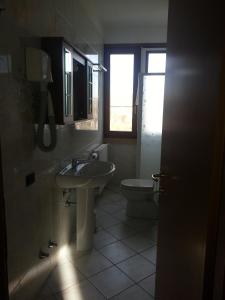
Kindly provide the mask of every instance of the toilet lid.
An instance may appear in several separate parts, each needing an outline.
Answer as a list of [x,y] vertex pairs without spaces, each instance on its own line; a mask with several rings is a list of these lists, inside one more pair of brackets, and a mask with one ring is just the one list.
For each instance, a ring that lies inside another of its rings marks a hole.
[[148,179],[126,179],[121,181],[121,187],[125,189],[134,190],[152,190],[153,188],[153,184],[152,180]]

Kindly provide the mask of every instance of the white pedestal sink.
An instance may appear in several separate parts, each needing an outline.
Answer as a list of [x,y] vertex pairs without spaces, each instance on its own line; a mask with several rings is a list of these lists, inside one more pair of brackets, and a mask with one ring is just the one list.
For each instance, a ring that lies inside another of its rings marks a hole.
[[115,166],[112,162],[94,161],[81,161],[74,166],[73,167],[72,163],[63,169],[60,173],[56,175],[56,182],[58,186],[64,189],[76,189],[77,203],[77,246],[77,250],[84,251],[92,248],[93,244],[93,236],[95,228],[95,215],[94,210],[95,206],[94,197],[94,188],[99,187],[104,187],[113,175],[115,171]]

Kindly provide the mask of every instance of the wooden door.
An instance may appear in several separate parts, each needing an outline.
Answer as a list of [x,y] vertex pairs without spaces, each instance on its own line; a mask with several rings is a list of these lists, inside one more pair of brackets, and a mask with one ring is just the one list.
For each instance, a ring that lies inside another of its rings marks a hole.
[[223,140],[220,123],[223,125],[225,117],[221,102],[221,74],[224,39],[223,12],[222,5],[209,1],[184,0],[180,1],[170,0],[168,26],[167,62],[162,143],[161,162],[161,171],[168,176],[161,178],[160,185],[162,189],[159,206],[159,232],[156,287],[156,300],[193,300],[212,299],[212,294],[215,258],[217,225],[219,201],[219,186],[221,173]]
[[3,188],[2,168],[1,157],[1,142],[0,145],[0,300],[7,300],[8,298],[8,283],[7,262],[7,249],[6,234],[6,230],[5,209],[4,197]]
[[216,260],[215,264],[215,268],[214,287],[213,300],[224,300],[225,298],[225,154],[224,152],[223,173],[222,179],[221,200],[220,207],[219,222],[217,240]]

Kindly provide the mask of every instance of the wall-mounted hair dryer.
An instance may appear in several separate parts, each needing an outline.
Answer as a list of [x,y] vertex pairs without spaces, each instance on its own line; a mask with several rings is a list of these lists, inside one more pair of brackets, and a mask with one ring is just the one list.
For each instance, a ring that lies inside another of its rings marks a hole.
[[5,2],[7,1],[3,0],[0,0],[0,15],[1,13],[1,12],[6,10],[6,3]]
[[[51,73],[51,64],[49,56],[43,51],[39,49],[33,48],[26,48],[26,68],[27,80],[34,82],[40,82],[41,91],[40,108],[39,119],[37,133],[37,142],[38,146],[41,150],[46,152],[51,151],[55,148],[57,142],[56,131],[55,118],[53,105],[51,95],[48,89],[48,83],[53,81]],[[45,145],[44,140],[44,126],[46,122],[47,114],[48,116],[49,127],[50,133],[50,143],[47,145]]]

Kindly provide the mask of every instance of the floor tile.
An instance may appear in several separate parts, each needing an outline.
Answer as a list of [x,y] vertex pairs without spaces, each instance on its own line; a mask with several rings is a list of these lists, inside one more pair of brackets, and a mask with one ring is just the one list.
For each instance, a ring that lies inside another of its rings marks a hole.
[[129,276],[129,278],[130,278],[136,282],[138,282],[145,278],[145,277],[149,276],[155,272],[155,265],[148,261],[140,255],[136,255],[117,265],[118,269],[119,268]]
[[121,241],[123,241],[127,246],[136,251],[139,252],[143,251],[150,247],[154,246],[155,244],[154,242],[150,240],[149,235],[145,233],[139,233],[131,237],[127,238]]
[[45,297],[41,296],[38,300],[58,300],[56,296],[54,295],[50,295]]
[[151,241],[152,240],[155,242],[157,242],[158,236],[158,225],[153,225],[150,230],[149,233]]
[[112,263],[101,254],[99,252],[95,251],[88,255],[83,256],[75,261],[75,265],[79,270],[79,271],[87,277],[89,277],[113,265],[112,264]]
[[94,235],[94,246],[96,249],[100,249],[105,246],[116,241],[117,241],[117,239],[109,233],[104,230],[102,230],[98,232]]
[[96,210],[96,218],[98,231],[94,234],[94,245],[95,249],[91,251],[81,252],[77,251],[75,245],[70,248],[67,254],[63,253],[62,258],[47,282],[48,289],[46,293],[42,294],[43,300],[100,300],[104,299],[121,300],[153,300],[155,289],[155,264],[156,260],[157,222],[151,220],[131,218],[126,216],[126,200],[122,195],[118,193],[118,187],[116,192],[108,189],[104,191],[102,196],[99,197]]
[[119,193],[120,195],[120,185],[116,184],[117,185],[113,184],[109,184],[107,188],[107,192],[108,191],[115,193]]
[[103,255],[115,264],[120,262],[136,254],[135,253],[135,252],[122,243],[118,241],[103,248],[99,250]]
[[97,207],[100,207],[105,204],[110,204],[118,202],[120,199],[121,198],[120,195],[111,191],[104,190],[103,194],[102,195],[97,201]]
[[118,295],[110,299],[115,300],[152,300],[154,299],[142,289],[136,285],[133,286],[127,289]]
[[151,230],[155,223],[153,220],[148,219],[132,218],[130,217],[125,223],[129,226],[136,229],[136,230],[143,231],[148,231],[150,235]]
[[50,287],[49,286],[47,281],[46,284],[42,289],[40,293],[37,298],[39,300],[56,300],[56,295],[55,297],[54,293]]
[[107,229],[107,231],[111,233],[114,236],[119,239],[124,239],[133,235],[137,232],[136,230],[124,224],[117,224],[119,225],[115,225]]
[[109,215],[105,216],[101,216],[96,220],[97,226],[100,226],[104,228],[108,228],[109,227],[120,223],[120,220],[117,219]]
[[113,214],[113,216],[123,222],[127,222],[130,218],[126,215],[126,209],[123,208],[122,210]]
[[127,288],[133,285],[134,283],[123,273],[117,268],[116,267],[112,267],[88,279],[96,286],[97,289],[103,293],[105,297],[109,298],[114,296],[122,291]]
[[40,294],[40,298],[43,299],[46,297],[51,295],[52,294],[52,290],[49,285],[48,280],[43,287],[41,289]]
[[123,201],[121,201],[121,205],[124,207],[122,208],[126,210],[127,204],[127,200]]
[[103,216],[108,216],[108,213],[103,210],[99,208],[100,209],[96,209],[96,218],[99,218]]
[[96,233],[102,230],[103,230],[105,229],[101,226],[97,226],[96,224],[95,233]]
[[156,264],[157,252],[157,247],[156,245],[152,247],[140,253],[140,254],[153,263]]
[[[82,251],[78,251],[76,248],[76,245],[74,245],[69,247],[69,251],[68,249],[64,254],[64,252],[63,250],[60,256],[62,256],[60,257],[66,256],[69,261],[73,263],[75,260],[85,255],[90,254],[93,250]],[[60,259],[61,261],[61,258]]]
[[106,204],[102,206],[101,205],[101,209],[107,213],[112,214],[118,212],[123,209],[123,206],[119,203],[121,202],[118,202],[114,203]]
[[155,295],[155,281],[156,275],[154,272],[154,274],[141,281],[138,283],[141,287],[145,289],[146,291],[147,292],[154,297]]
[[64,254],[65,253],[61,254],[59,250],[59,253],[52,259],[54,259],[54,263],[58,266],[60,266],[66,263],[72,262],[69,260],[68,253]]
[[50,287],[53,292],[56,292],[61,291],[68,288],[73,285],[78,283],[83,280],[84,280],[84,277],[78,269],[71,263],[66,263],[64,264],[56,267],[53,271],[48,280],[49,287]]
[[102,300],[106,298],[90,283],[86,280],[77,285],[75,285],[64,291],[63,292],[63,293],[56,294],[57,298],[57,300]]

